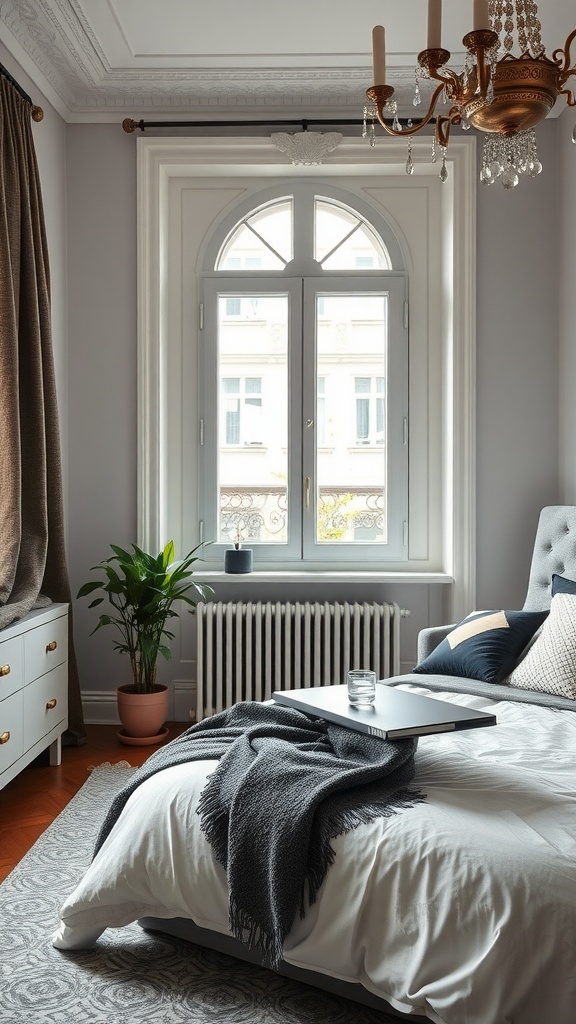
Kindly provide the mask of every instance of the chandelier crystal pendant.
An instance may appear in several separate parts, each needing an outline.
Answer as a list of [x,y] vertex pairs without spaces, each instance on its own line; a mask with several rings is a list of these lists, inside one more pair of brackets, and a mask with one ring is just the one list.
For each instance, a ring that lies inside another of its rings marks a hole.
[[[385,29],[377,25],[372,32],[374,83],[366,92],[369,103],[368,116],[376,117],[387,133],[396,136],[417,134],[435,117],[435,144],[445,156],[452,125],[475,128],[486,134],[480,179],[486,186],[498,181],[507,189],[515,187],[521,175],[536,176],[543,170],[537,152],[534,128],[547,116],[560,95],[564,95],[569,106],[576,106],[575,92],[565,87],[571,76],[576,75],[576,64],[571,64],[571,48],[576,36],[576,29],[569,34],[563,48],[557,48],[549,58],[542,43],[537,4],[532,0],[474,0],[473,30],[462,38],[467,52],[463,70],[458,73],[447,66],[452,54],[441,46],[442,0],[428,0],[428,29],[427,48],[419,53],[414,104],[420,103],[419,78],[439,82],[432,95],[427,113],[415,124],[386,123],[384,116],[390,109],[394,89],[386,83]],[[447,103],[447,112],[437,112],[437,106]],[[576,126],[572,137],[576,143]]]

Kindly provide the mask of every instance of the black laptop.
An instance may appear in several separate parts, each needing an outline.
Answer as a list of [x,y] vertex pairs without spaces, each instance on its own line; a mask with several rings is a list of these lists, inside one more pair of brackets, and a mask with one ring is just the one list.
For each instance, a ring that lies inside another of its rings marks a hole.
[[353,706],[349,703],[347,685],[339,685],[276,691],[272,694],[274,701],[355,730],[388,739],[394,739],[488,726],[498,724],[495,715],[400,689],[383,683],[377,683],[375,702],[372,706]]

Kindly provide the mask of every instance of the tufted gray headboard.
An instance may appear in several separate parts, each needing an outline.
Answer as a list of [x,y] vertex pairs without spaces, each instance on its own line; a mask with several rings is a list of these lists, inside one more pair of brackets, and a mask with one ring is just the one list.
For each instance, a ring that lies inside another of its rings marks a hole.
[[576,581],[576,506],[568,505],[544,507],[541,511],[535,540],[527,594],[523,610],[532,611],[543,610],[550,607],[551,597],[551,577],[554,572]]

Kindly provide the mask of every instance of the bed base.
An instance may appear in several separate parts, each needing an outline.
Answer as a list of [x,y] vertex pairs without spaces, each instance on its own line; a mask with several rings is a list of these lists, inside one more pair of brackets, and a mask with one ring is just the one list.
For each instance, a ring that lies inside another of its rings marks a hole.
[[358,984],[342,981],[320,973],[299,968],[283,961],[276,969],[265,962],[258,950],[249,948],[238,940],[230,936],[199,927],[193,921],[183,918],[166,919],[151,917],[143,917],[137,923],[145,930],[167,934],[234,957],[243,961],[272,970],[287,978],[313,986],[329,993],[352,1001],[387,1014],[401,1021],[405,1021],[411,1024],[430,1024],[429,1019],[418,1015],[407,1015],[396,1010],[387,1003]]

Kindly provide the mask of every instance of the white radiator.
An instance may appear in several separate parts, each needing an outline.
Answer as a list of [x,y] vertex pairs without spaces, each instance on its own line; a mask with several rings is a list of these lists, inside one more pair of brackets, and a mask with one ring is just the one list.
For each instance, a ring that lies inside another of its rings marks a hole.
[[243,700],[264,700],[270,698],[273,690],[345,683],[349,668],[369,668],[375,671],[378,679],[400,674],[400,620],[407,612],[394,603],[237,603],[209,602],[197,605],[197,721]]

